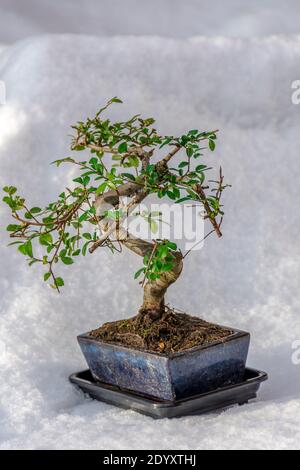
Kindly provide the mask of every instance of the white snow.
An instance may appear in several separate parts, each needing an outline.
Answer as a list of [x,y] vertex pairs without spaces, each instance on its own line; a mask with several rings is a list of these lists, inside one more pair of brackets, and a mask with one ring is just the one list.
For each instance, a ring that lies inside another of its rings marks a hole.
[[126,103],[110,111],[111,117],[120,119],[136,112],[156,116],[159,129],[165,133],[178,133],[190,128],[220,129],[218,150],[213,163],[222,163],[227,179],[234,185],[225,197],[224,239],[209,238],[203,249],[187,259],[183,275],[176,288],[170,289],[169,300],[174,306],[213,321],[250,331],[252,335],[249,365],[265,370],[270,374],[270,380],[262,388],[257,401],[247,406],[205,416],[158,422],[129,411],[120,410],[85,397],[68,383],[67,375],[86,366],[76,343],[76,335],[107,321],[133,315],[141,300],[141,291],[132,274],[141,262],[129,253],[112,257],[101,250],[64,271],[66,287],[60,297],[43,284],[39,267],[28,268],[22,257],[6,246],[7,236],[3,229],[9,221],[8,212],[1,204],[0,353],[1,376],[0,389],[0,449],[120,448],[211,449],[226,448],[300,448],[300,367],[292,364],[292,342],[300,339],[299,246],[300,221],[298,203],[300,132],[300,107],[291,104],[291,82],[299,78],[300,37],[275,37],[256,39],[234,39],[197,37],[182,40],[147,37],[103,38],[67,35],[63,36],[44,36],[19,42],[0,51],[0,79],[5,81],[7,89],[7,104],[0,107],[0,185],[15,184],[32,204],[50,201],[65,185],[65,178],[72,179],[72,172],[68,166],[57,169],[48,164],[55,159],[68,155],[69,125],[94,113],[110,96],[119,95]]
[[300,5],[298,0],[178,0],[89,0],[84,3],[80,0],[28,0],[24,1],[16,0],[0,0],[0,42],[10,43],[27,37],[44,33],[66,33],[89,34],[103,36],[126,35],[154,35],[166,37],[183,38],[199,35],[212,36],[218,35],[240,37],[264,36],[277,34],[294,34],[299,32],[299,25]]

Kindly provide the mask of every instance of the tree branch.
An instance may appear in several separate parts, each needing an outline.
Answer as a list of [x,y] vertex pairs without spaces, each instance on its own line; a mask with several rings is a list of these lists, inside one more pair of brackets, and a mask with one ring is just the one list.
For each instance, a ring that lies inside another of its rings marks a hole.
[[175,145],[174,149],[167,154],[160,162],[161,163],[168,163],[171,159],[182,147],[178,144],[176,145]]

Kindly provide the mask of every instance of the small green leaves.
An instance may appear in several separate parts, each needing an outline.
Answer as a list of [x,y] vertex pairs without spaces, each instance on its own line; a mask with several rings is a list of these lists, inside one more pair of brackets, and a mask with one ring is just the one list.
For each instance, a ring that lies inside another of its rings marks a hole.
[[92,239],[92,237],[90,233],[83,233],[82,235],[85,239],[90,240]]
[[32,243],[30,239],[26,244],[26,248],[28,256],[32,258],[33,256],[33,254]]
[[2,198],[3,202],[4,202],[11,208],[12,212],[16,212],[17,210],[21,210],[24,206],[25,199],[22,198],[16,195],[15,194],[17,190],[17,188],[13,186],[6,186],[2,189],[7,195]]
[[193,200],[192,199],[192,197],[190,196],[186,196],[182,198],[176,200],[175,203],[178,204],[184,202]]
[[90,243],[90,241],[89,241],[85,243],[82,248],[82,255],[85,256],[86,256],[87,250]]
[[3,191],[7,193],[11,196],[16,193],[17,189],[16,187],[12,186],[5,186],[3,189]]
[[37,214],[41,212],[42,210],[42,209],[38,207],[34,207],[32,208],[31,208],[29,212],[32,214]]
[[[125,186],[126,197],[137,198],[142,193],[143,198],[151,194],[155,195],[159,198],[168,198],[175,203],[190,201],[190,205],[203,204],[207,217],[216,228],[216,217],[224,215],[220,201],[221,194],[225,187],[221,170],[218,181],[206,178],[209,168],[199,160],[207,144],[211,151],[216,150],[216,131],[204,132],[193,129],[178,137],[170,135],[164,136],[159,134],[153,126],[155,121],[152,117],[144,118],[137,114],[124,121],[114,122],[102,115],[113,103],[123,103],[118,97],[113,97],[98,112],[95,117],[80,121],[73,126],[74,134],[70,150],[86,153],[56,160],[52,163],[58,167],[63,163],[71,163],[78,172],[73,180],[73,184],[65,188],[54,201],[43,208],[38,206],[26,207],[25,199],[18,195],[16,186],[5,186],[3,201],[10,207],[13,218],[12,223],[6,227],[11,236],[18,241],[12,242],[27,259],[28,265],[39,263],[45,267],[44,281],[51,279],[51,287],[59,291],[64,284],[64,279],[55,275],[55,266],[59,263],[72,265],[76,256],[85,256],[90,248],[91,254],[96,248],[103,215],[118,222],[124,215],[121,209],[126,204],[125,197],[121,199],[122,204],[115,204],[116,197],[111,198],[112,192],[119,196],[119,188]],[[153,281],[173,269],[178,252],[176,243],[166,240],[156,240],[153,251],[143,258],[143,267],[135,273],[135,279],[144,274],[143,284],[145,280]],[[153,233],[157,233],[161,214],[157,211],[147,211],[145,217]],[[112,252],[120,250],[119,246],[111,236],[101,245],[109,248]],[[102,201],[106,200],[105,193],[108,193],[107,201],[113,200],[113,206],[103,214]],[[160,149],[158,156],[161,160],[155,158],[154,149]],[[95,200],[100,202],[101,210],[96,208]]]
[[72,158],[70,157],[66,157],[68,158],[59,159],[52,162],[51,164],[55,164],[58,168],[62,163],[71,162],[69,163],[73,163],[76,161]]
[[128,149],[127,144],[128,143],[124,142],[120,144],[118,148],[118,152],[120,153],[124,153],[127,152]]
[[140,269],[135,273],[134,278],[134,279],[138,279],[136,278],[140,277],[141,274],[145,272],[145,268],[144,267]]
[[28,256],[31,258],[33,257],[33,253],[32,244],[31,240],[26,241],[28,242],[21,244],[23,245],[19,245],[18,249],[23,255]]
[[27,249],[26,244],[23,244],[18,247],[19,252],[26,256],[27,256]]
[[163,273],[167,272],[172,270],[174,266],[175,254],[177,250],[177,246],[175,243],[168,240],[156,240],[153,246],[152,253],[145,255],[143,259],[144,267],[138,270],[135,274],[135,279],[139,277],[144,272],[144,279],[142,282],[143,285],[146,279],[153,281],[160,278]]
[[193,156],[194,150],[192,146],[188,146],[186,149],[186,153],[189,158]]
[[210,139],[209,140],[209,147],[211,151],[214,151],[216,146],[215,141]]
[[72,258],[68,257],[61,257],[61,260],[64,264],[69,265],[73,264],[74,262]]
[[7,226],[6,229],[7,231],[12,232],[18,231],[22,229],[23,227],[20,225],[11,224]]
[[115,97],[111,99],[110,102],[111,103],[121,103],[122,105],[123,101],[117,97]]
[[130,167],[138,168],[140,162],[138,157],[131,155],[130,155],[124,160],[123,165],[123,167],[131,168]]
[[64,286],[64,281],[61,277],[57,277],[56,276],[55,281],[56,286],[60,287]]
[[47,246],[52,245],[53,241],[52,235],[49,233],[44,233],[39,236],[39,241],[41,245]]
[[169,241],[166,241],[165,243],[167,247],[174,251],[178,250],[177,249],[177,244],[173,242]]
[[48,272],[44,274],[44,281],[46,282],[51,276],[51,272]]
[[105,190],[107,186],[107,183],[105,182],[103,183],[101,183],[96,190],[96,194],[98,195],[103,193]]

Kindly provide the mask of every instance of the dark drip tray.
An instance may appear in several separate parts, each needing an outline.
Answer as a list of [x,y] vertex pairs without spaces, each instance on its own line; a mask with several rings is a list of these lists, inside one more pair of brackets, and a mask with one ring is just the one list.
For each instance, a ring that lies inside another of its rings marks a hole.
[[247,368],[245,372],[244,382],[235,385],[227,386],[208,393],[193,396],[185,399],[172,402],[170,401],[161,401],[134,393],[130,391],[121,389],[117,387],[95,381],[92,376],[89,370],[70,375],[70,381],[75,384],[82,390],[93,398],[120,407],[133,410],[155,418],[170,418],[196,414],[201,414],[220,409],[226,408],[236,404],[242,405],[255,398],[261,383],[268,379],[267,373],[253,369]]

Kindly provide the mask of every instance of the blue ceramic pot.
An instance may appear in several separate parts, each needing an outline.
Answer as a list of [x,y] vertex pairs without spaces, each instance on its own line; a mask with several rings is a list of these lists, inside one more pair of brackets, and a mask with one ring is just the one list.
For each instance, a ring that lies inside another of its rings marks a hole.
[[102,342],[91,337],[88,333],[78,336],[78,341],[93,376],[95,380],[148,396],[172,401],[188,397],[196,394],[203,393],[228,385],[236,384],[243,380],[250,339],[249,333],[231,329],[233,334],[219,341],[168,355],[143,351],[114,344]]

